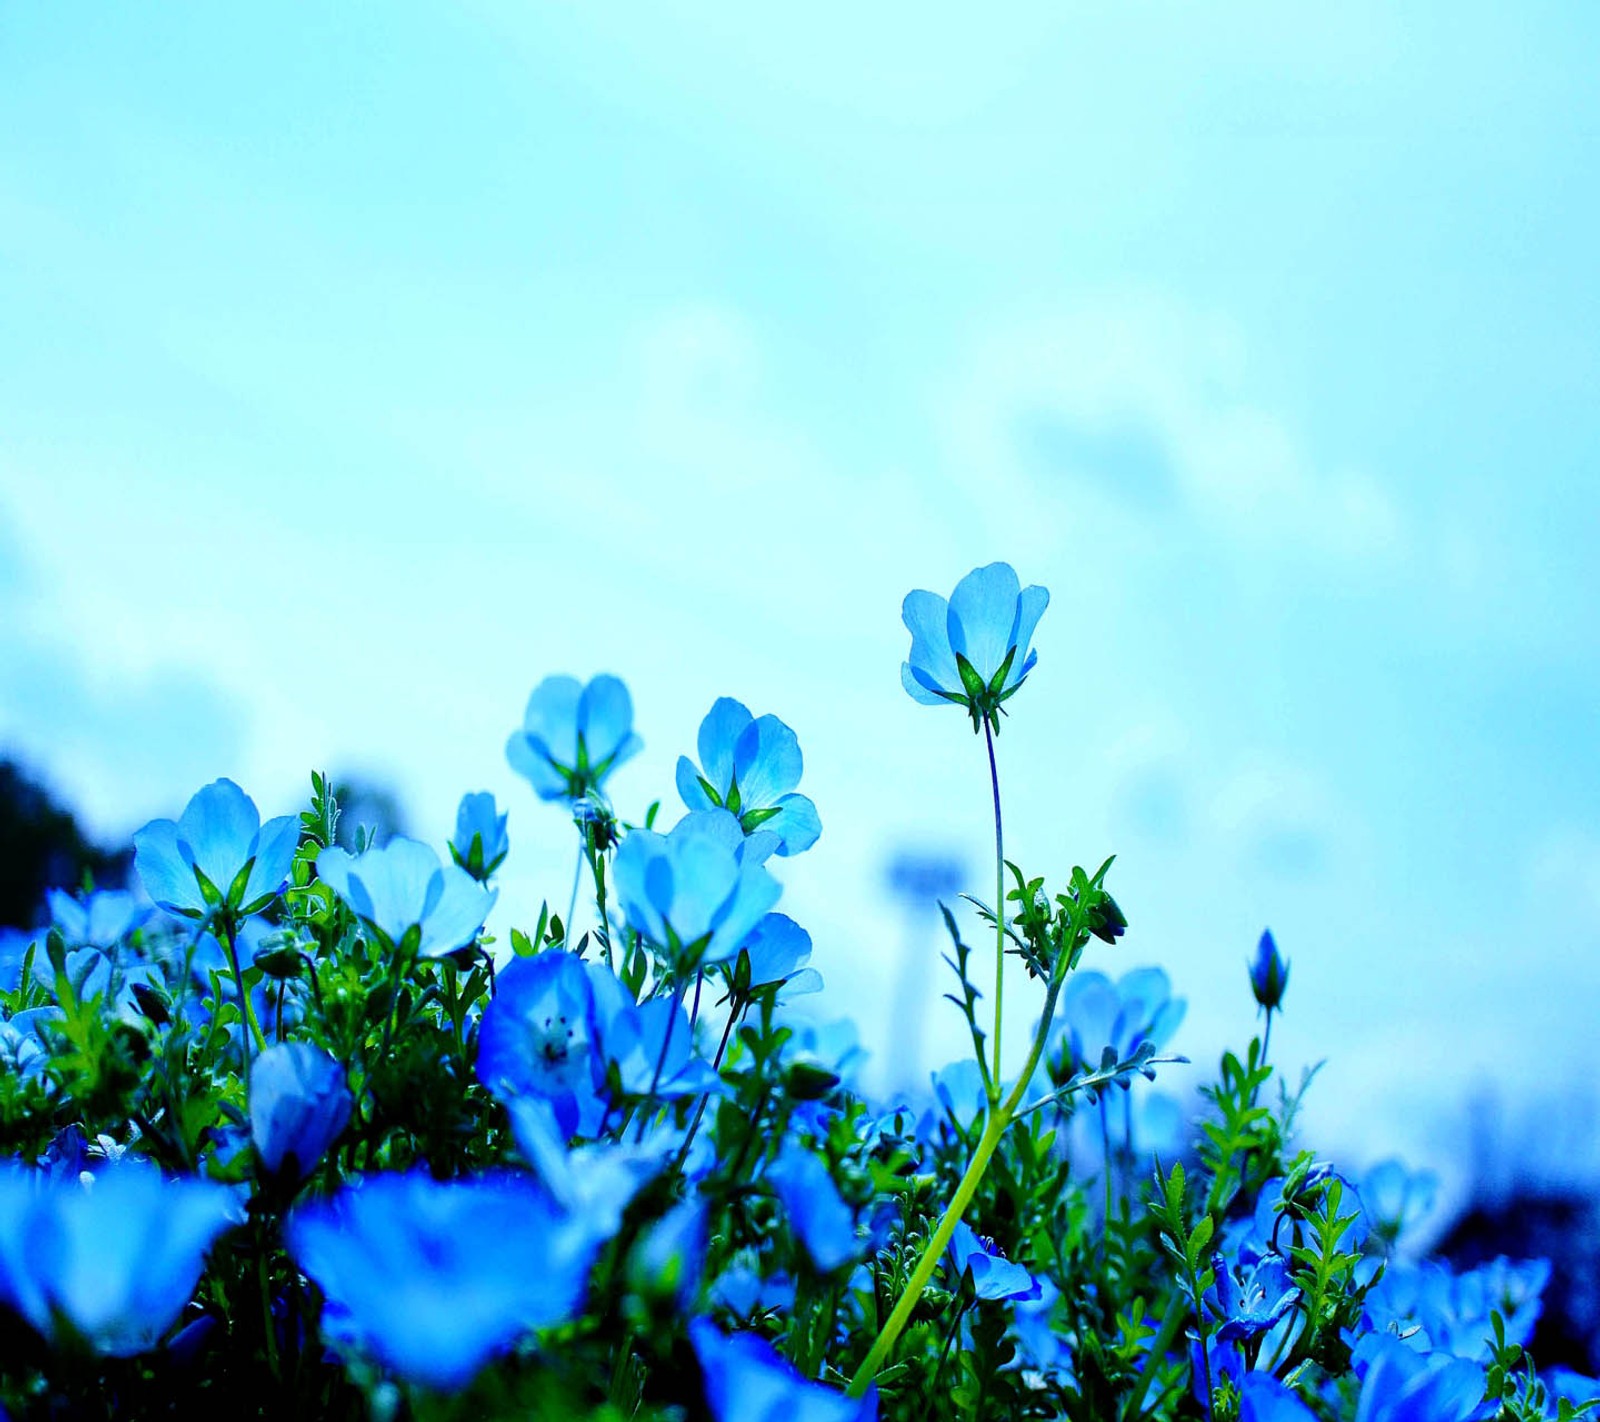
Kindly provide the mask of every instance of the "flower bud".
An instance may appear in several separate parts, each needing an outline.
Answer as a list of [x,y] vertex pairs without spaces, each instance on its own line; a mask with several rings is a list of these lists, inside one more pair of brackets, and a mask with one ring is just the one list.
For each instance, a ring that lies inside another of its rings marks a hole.
[[1289,964],[1281,957],[1271,931],[1263,931],[1254,959],[1249,966],[1250,981],[1253,993],[1258,1003],[1269,1012],[1279,1007],[1288,982]]

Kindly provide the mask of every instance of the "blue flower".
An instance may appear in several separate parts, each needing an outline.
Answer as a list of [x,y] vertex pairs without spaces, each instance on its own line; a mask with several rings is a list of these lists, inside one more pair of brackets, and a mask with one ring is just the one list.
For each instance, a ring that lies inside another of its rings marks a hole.
[[600,1014],[600,1045],[606,1078],[615,1082],[623,1097],[650,1097],[669,1100],[719,1089],[717,1073],[693,1051],[693,1033],[689,1018],[681,1005],[668,997],[657,997],[636,1005],[622,994],[606,1012],[604,999],[597,992],[597,1010]]
[[855,1400],[820,1384],[804,1380],[765,1340],[749,1332],[725,1336],[704,1317],[689,1322],[690,1339],[702,1368],[706,1401],[715,1422],[875,1422],[878,1414],[876,1388],[870,1388],[864,1397]]
[[698,734],[699,769],[687,756],[679,757],[676,776],[679,791],[689,811],[724,808],[736,816],[746,834],[760,829],[777,837],[777,853],[787,857],[813,846],[822,830],[814,802],[794,791],[802,776],[803,760],[796,735],[783,721],[770,714],[755,718],[744,705],[730,698],[719,698],[703,721]]
[[14,1309],[50,1342],[62,1341],[63,1324],[100,1354],[124,1357],[150,1350],[178,1319],[201,1275],[205,1255],[218,1236],[241,1218],[234,1194],[226,1187],[192,1179],[165,1181],[154,1165],[127,1159],[103,1166],[92,1179],[49,1182],[43,1176],[14,1169],[0,1173],[0,1300]]
[[15,1070],[23,1080],[36,1080],[42,1078],[52,1049],[45,1024],[64,1020],[65,1012],[60,1006],[50,1005],[18,1012],[0,1025],[0,1063]]
[[1317,1422],[1316,1416],[1296,1394],[1271,1374],[1251,1371],[1240,1380],[1240,1422]]
[[1060,1076],[1098,1068],[1105,1048],[1111,1047],[1118,1061],[1127,1061],[1144,1041],[1159,1049],[1169,1041],[1186,1014],[1186,1001],[1171,996],[1170,981],[1162,969],[1148,968],[1132,970],[1113,983],[1107,976],[1096,971],[1074,973],[1062,994],[1058,1018],[1051,1034],[1066,1041],[1066,1054],[1055,1068]]
[[574,954],[554,948],[528,958],[517,958],[497,975],[495,995],[485,1009],[479,1031],[477,1073],[491,1093],[506,1104],[521,1096],[550,1102],[564,1136],[595,1131],[605,1113],[605,1103],[595,1088],[598,1073],[595,1000],[590,970]]
[[788,983],[790,997],[821,989],[821,977],[813,970],[806,968],[813,946],[809,933],[784,914],[774,912],[765,915],[741,946],[741,952],[749,957],[748,988],[753,989],[776,983]]
[[507,756],[512,768],[529,780],[538,796],[545,801],[576,800],[599,792],[610,773],[642,748],[642,740],[632,732],[633,708],[626,685],[614,676],[600,675],[584,686],[571,676],[549,676],[535,688],[528,703],[522,728],[512,733],[507,744]]
[[818,1157],[797,1146],[788,1146],[768,1174],[810,1262],[820,1273],[830,1273],[861,1256],[864,1242],[858,1237],[855,1214],[844,1201],[826,1167]]
[[381,848],[372,848],[357,857],[336,846],[323,849],[317,860],[317,874],[350,908],[393,947],[400,948],[415,931],[415,952],[425,958],[441,957],[474,941],[498,894],[478,883],[456,864],[442,865],[430,846],[405,838],[395,838]]
[[1213,1257],[1214,1285],[1204,1300],[1221,1324],[1213,1336],[1221,1343],[1251,1340],[1272,1329],[1288,1314],[1300,1296],[1300,1289],[1291,1281],[1285,1261],[1279,1255],[1268,1253],[1248,1265],[1233,1264],[1219,1251]]
[[776,841],[762,830],[747,839],[736,818],[724,808],[689,813],[666,836],[642,828],[630,831],[617,851],[613,871],[618,897],[630,926],[684,969],[732,958],[778,898],[781,888],[761,864]]
[[708,1238],[707,1206],[698,1195],[693,1195],[674,1206],[668,1213],[650,1226],[631,1252],[628,1270],[630,1284],[639,1293],[671,1298],[680,1311],[689,1311],[700,1290]]
[[1360,1198],[1370,1227],[1386,1244],[1393,1245],[1408,1228],[1413,1226],[1432,1209],[1438,1186],[1437,1176],[1427,1171],[1411,1172],[1400,1160],[1391,1158],[1372,1166],[1360,1183]]
[[1269,1012],[1279,1008],[1289,977],[1289,964],[1281,957],[1272,933],[1268,929],[1261,934],[1255,956],[1249,966],[1249,975],[1253,994],[1260,1005]]
[[283,1173],[296,1180],[308,1175],[349,1121],[353,1102],[344,1069],[330,1054],[308,1043],[274,1043],[254,1058],[249,1077],[249,1108],[251,1135],[263,1166],[271,1174]]
[[1424,1354],[1389,1335],[1368,1335],[1357,1348],[1357,1366],[1364,1374],[1354,1422],[1469,1422],[1478,1416],[1485,1389],[1485,1371],[1479,1364],[1445,1354]]
[[508,854],[507,814],[497,814],[494,796],[489,791],[465,794],[459,804],[455,836],[449,846],[454,861],[475,879],[486,882]]
[[996,563],[974,570],[960,581],[949,600],[930,592],[913,590],[904,600],[902,617],[913,638],[908,661],[902,665],[902,683],[909,694],[920,703],[934,705],[948,701],[967,707],[976,731],[986,722],[997,731],[1001,704],[1017,691],[1037,660],[1029,645],[1035,628],[1049,601],[1048,591],[1039,585],[1021,589],[1015,571],[1006,563]]
[[948,1267],[958,1281],[969,1281],[973,1296],[978,1300],[995,1301],[1038,1300],[1042,1294],[1040,1284],[1023,1266],[1006,1260],[990,1241],[983,1240],[963,1221],[958,1221],[947,1247]]
[[515,1098],[507,1103],[517,1149],[533,1169],[549,1197],[570,1216],[588,1221],[598,1236],[611,1237],[620,1229],[625,1209],[644,1186],[661,1174],[681,1142],[652,1136],[641,1142],[599,1141],[568,1148],[569,1132],[562,1128],[551,1101],[531,1096]]
[[324,1337],[342,1349],[364,1351],[406,1380],[446,1393],[464,1388],[490,1359],[503,1354],[529,1331],[565,1322],[581,1307],[589,1271],[601,1240],[586,1223],[569,1217],[527,1176],[494,1176],[439,1183],[420,1170],[402,1175],[378,1175],[343,1190],[329,1201],[302,1204],[290,1216],[285,1230],[289,1253],[327,1296],[322,1325]]
[[46,894],[52,922],[70,948],[91,947],[110,953],[122,940],[142,924],[149,911],[141,906],[131,893],[124,891],[98,891],[90,893],[81,901],[60,890],[52,889]]
[[261,910],[278,894],[288,877],[299,840],[299,822],[295,816],[278,817],[263,824],[252,800],[233,781],[221,778],[194,794],[178,821],[154,819],[134,834],[135,869],[152,900],[167,910],[187,917],[204,918],[219,904],[244,915]]

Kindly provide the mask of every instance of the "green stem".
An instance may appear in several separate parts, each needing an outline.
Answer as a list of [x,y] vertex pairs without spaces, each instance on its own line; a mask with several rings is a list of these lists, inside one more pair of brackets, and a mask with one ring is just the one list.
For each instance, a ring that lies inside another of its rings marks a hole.
[[582,872],[587,860],[587,853],[589,830],[586,824],[580,827],[580,843],[569,903],[569,912],[563,924],[564,934],[563,946],[570,949],[573,942],[573,924]]
[[993,1154],[1010,1125],[1044,1049],[1064,975],[1064,965],[1052,977],[1039,1027],[1024,1070],[1008,1095],[989,1110],[984,1129],[973,1156],[944,1213],[924,1249],[902,1295],[853,1378],[847,1393],[861,1397],[885,1362],[939,1264],[955,1228],[972,1199]]
[[[264,1051],[267,1045],[264,1034],[256,1018],[250,995],[244,984],[236,944],[236,931],[231,921],[221,919],[218,923],[218,934],[225,949],[240,999],[242,1012],[258,1053]],[[247,1071],[249,1062],[248,1043],[244,1053]]]
[[1003,824],[993,734],[988,719],[983,722],[991,781],[995,830],[996,892],[995,902],[996,942],[993,1059],[989,1092],[991,1103],[998,1101],[1001,1090],[1001,1070],[1004,950],[1005,944]]

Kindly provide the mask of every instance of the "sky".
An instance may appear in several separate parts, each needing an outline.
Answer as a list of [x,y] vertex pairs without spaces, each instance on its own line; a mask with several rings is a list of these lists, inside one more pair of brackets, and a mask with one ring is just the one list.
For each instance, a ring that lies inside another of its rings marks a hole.
[[[786,909],[812,930],[831,1009],[854,1014],[887,1082],[960,1052],[954,1010],[937,1007],[932,927],[911,933],[882,887],[885,861],[905,845],[963,857],[974,893],[990,882],[987,766],[960,712],[915,706],[899,687],[901,597],[1002,558],[1053,595],[999,748],[1009,854],[1054,882],[1115,852],[1111,883],[1133,926],[1093,967],[1165,966],[1190,1010],[1177,1042],[1200,1077],[1256,1027],[1243,964],[1267,924],[1293,964],[1273,1051],[1290,1071],[1327,1059],[1305,1108],[1308,1136],[1360,1162],[1393,1151],[1460,1175],[1470,1122],[1492,1105],[1505,1152],[1544,1175],[1600,1169],[1593,1124],[1600,1059],[1600,628],[1600,265],[1598,11],[1588,5],[1345,7],[1021,5],[976,13],[945,7],[536,6],[480,0],[449,6],[72,8],[22,2],[0,9],[0,740],[111,841],[230,774],[271,814],[295,808],[315,767],[392,784],[415,832],[442,846],[462,791],[491,788],[512,811],[499,926],[566,898],[571,830],[508,770],[502,746],[541,676],[617,672],[631,685],[646,751],[611,782],[624,816],[673,796],[672,765],[719,694],[780,715],[799,733],[824,838],[783,868]],[[928,957],[929,1059],[894,1061],[887,1015],[908,943]],[[1006,1016],[1020,1034],[1034,1008],[1017,980]]]

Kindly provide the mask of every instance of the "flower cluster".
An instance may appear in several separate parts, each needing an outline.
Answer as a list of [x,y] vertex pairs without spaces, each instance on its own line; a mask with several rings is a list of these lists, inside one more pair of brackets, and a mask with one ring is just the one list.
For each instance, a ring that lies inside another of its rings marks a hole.
[[[1111,862],[1032,879],[1003,855],[997,731],[1038,658],[1031,645],[1049,596],[997,563],[963,577],[950,597],[911,593],[903,686],[918,703],[963,705],[981,738],[995,816],[995,896],[964,919],[946,905],[951,998],[974,1048],[909,1095],[876,1095],[854,1025],[801,1011],[821,984],[811,932],[776,905],[821,832],[794,729],[727,696],[714,700],[675,776],[685,813],[662,825],[611,786],[640,747],[629,690],[614,676],[544,678],[506,752],[551,814],[547,834],[575,837],[581,894],[526,926],[490,923],[511,857],[510,814],[482,790],[463,797],[449,838],[339,844],[337,798],[321,775],[303,813],[265,820],[238,785],[221,779],[137,833],[130,887],[50,895],[37,929],[0,938],[0,1416],[172,1417],[218,1406],[252,1415],[842,1422],[1120,1417],[1128,1422],[1461,1422],[1571,1417],[1594,1383],[1532,1363],[1547,1265],[1506,1259],[1460,1273],[1411,1249],[1433,1186],[1390,1161],[1355,1179],[1301,1148],[1268,1052],[1290,974],[1269,933],[1241,976],[1267,1021],[1243,1055],[1226,1054],[1197,1111],[1152,1088],[1186,1015],[1164,971],[1125,962],[1128,921],[1106,887]],[[1033,996],[1027,1054],[1002,1051],[1008,957],[1020,958]],[[897,892],[955,894],[959,873],[896,873]]]

